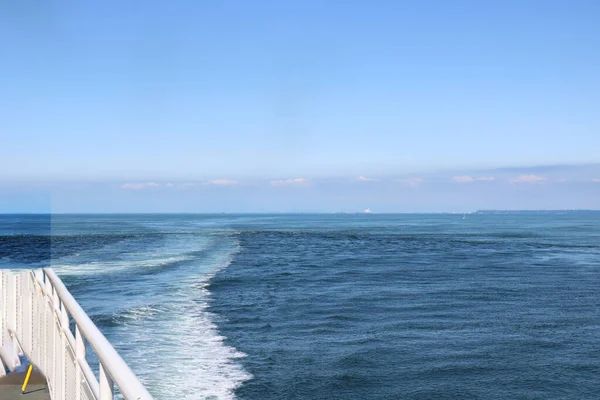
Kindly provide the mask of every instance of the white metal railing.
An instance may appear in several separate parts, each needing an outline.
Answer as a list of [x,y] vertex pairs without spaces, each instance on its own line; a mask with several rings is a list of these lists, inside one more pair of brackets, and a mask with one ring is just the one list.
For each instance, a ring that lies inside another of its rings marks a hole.
[[[126,400],[151,400],[152,397],[108,341],[72,296],[52,269],[48,268],[41,270],[22,270],[18,271],[0,270],[0,375],[4,374],[3,358],[6,367],[13,371],[20,364],[18,355],[21,351],[46,377],[50,395],[53,400],[114,400],[114,385],[118,387],[120,393]],[[86,359],[86,341],[95,352],[99,361],[99,379],[97,379]],[[75,334],[70,329],[71,317],[75,326]]]

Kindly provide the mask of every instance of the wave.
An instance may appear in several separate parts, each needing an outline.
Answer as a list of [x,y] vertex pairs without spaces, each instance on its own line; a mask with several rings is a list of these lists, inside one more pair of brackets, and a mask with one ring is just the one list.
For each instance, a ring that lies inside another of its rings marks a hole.
[[587,243],[583,241],[567,243],[556,237],[531,232],[469,233],[392,233],[386,230],[363,232],[358,232],[354,230],[339,230],[331,232],[322,230],[312,230],[308,229],[296,230],[274,230],[248,230],[234,233],[243,239],[247,237],[253,239],[260,237],[265,239],[288,240],[301,240],[307,238],[318,238],[322,240],[339,241],[358,241],[362,242],[369,241],[375,241],[383,245],[396,244],[412,244],[432,246],[446,245],[451,246],[457,245],[472,246],[492,246],[506,248],[507,244],[537,248],[578,249],[600,249],[600,245],[590,241],[590,236],[586,237]]
[[153,268],[191,260],[193,258],[183,255],[179,256],[174,256],[134,261],[127,260],[119,261],[94,261],[77,264],[52,264],[52,268],[61,276],[74,276],[72,275],[86,276],[100,274],[104,275],[117,272],[136,270],[136,274],[142,272],[141,270],[148,268]]

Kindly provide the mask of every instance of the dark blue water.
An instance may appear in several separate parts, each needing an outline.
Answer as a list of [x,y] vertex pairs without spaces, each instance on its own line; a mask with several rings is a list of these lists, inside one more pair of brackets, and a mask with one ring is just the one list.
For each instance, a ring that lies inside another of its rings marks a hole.
[[0,217],[0,266],[33,266],[53,264],[77,299],[158,398],[323,399],[470,398],[493,399],[516,398],[528,399],[599,398],[600,389],[600,213],[530,215],[404,215],[158,215],[110,216]]

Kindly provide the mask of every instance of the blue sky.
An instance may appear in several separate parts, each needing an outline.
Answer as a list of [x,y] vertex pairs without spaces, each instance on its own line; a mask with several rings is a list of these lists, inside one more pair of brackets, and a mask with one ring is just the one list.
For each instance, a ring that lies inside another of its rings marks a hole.
[[345,211],[369,207],[382,211],[461,211],[473,208],[600,208],[600,4],[596,1],[526,1],[468,1],[219,1],[52,2],[2,2],[0,13],[0,212],[29,211],[81,212],[138,211]]

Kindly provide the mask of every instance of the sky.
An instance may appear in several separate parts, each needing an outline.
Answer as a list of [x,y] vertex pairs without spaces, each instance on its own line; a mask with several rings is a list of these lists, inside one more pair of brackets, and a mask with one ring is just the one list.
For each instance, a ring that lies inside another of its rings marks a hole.
[[371,209],[382,212],[466,211],[482,208],[600,208],[600,23],[600,2],[583,0],[455,1],[171,1],[46,2],[30,0],[0,3],[0,212],[323,212]]

